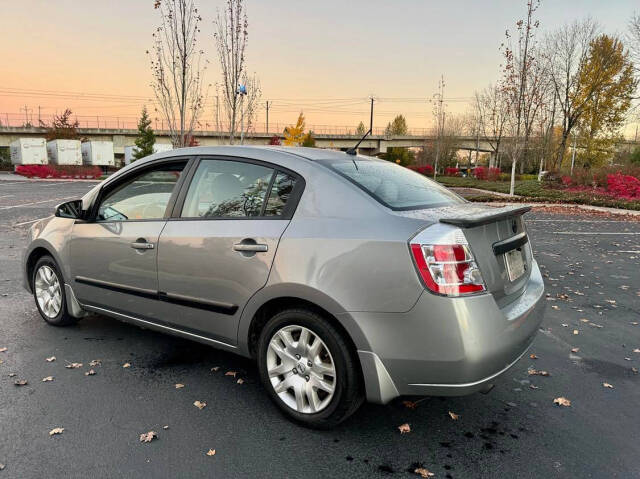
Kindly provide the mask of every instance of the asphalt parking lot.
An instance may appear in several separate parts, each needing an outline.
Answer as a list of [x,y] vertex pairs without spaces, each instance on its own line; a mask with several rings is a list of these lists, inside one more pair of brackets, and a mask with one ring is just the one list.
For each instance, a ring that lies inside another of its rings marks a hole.
[[[458,398],[408,398],[418,403],[409,408],[399,399],[386,406],[367,405],[334,431],[311,431],[292,424],[280,415],[261,387],[255,365],[248,360],[195,343],[149,331],[100,316],[90,316],[71,328],[53,328],[41,321],[31,296],[21,287],[20,258],[30,221],[51,214],[55,204],[81,195],[94,185],[88,182],[18,181],[0,180],[0,351],[0,415],[0,478],[121,477],[418,477],[412,471],[422,466],[442,478],[496,477],[640,477],[640,276],[640,222],[579,211],[533,211],[526,216],[536,258],[542,267],[549,296],[545,320],[530,352],[498,381],[492,393]],[[149,443],[140,443],[140,434],[155,430],[159,438]],[[553,404],[558,396],[571,400],[570,408]],[[409,423],[410,433],[400,434],[398,425]],[[530,375],[528,369],[548,372],[548,376]],[[56,427],[64,428],[62,435],[48,435]],[[194,401],[207,402],[203,410],[193,406]],[[72,363],[83,363],[78,369],[64,367]],[[24,386],[13,385],[16,380],[27,380]]]

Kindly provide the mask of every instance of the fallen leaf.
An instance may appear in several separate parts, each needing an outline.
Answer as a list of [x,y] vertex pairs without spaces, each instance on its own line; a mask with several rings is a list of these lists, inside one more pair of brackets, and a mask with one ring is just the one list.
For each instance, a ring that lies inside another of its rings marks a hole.
[[241,378],[240,377],[237,381],[237,384],[243,384],[244,382],[245,381]]
[[529,369],[528,372],[529,376],[530,375],[549,376],[549,373],[547,371],[541,370]]
[[423,478],[433,477],[435,474],[428,470],[424,468],[420,467],[421,468],[416,468],[414,471],[415,474],[419,475]]
[[101,361],[100,359],[96,359],[89,362],[89,366],[92,367],[102,366],[101,365]]
[[214,456],[216,454],[216,450],[214,449],[209,449],[209,451],[205,454],[208,456]]
[[605,388],[609,388],[613,389],[613,386],[610,384],[606,382],[604,382],[603,385]]
[[212,367],[211,370],[212,372],[216,372],[221,368],[217,366],[216,367]]
[[584,323],[590,322],[589,321],[589,320],[585,318],[580,319],[580,321]]
[[637,326],[639,323],[635,321],[634,322],[630,322],[631,325]]
[[85,376],[91,376],[96,374],[94,370],[92,369],[91,369],[83,374],[85,374]]
[[638,368],[632,367],[631,369],[634,374],[638,374],[639,371]]
[[577,330],[573,330],[573,334],[576,335],[580,334],[579,333],[579,331]]
[[530,359],[538,359],[538,356],[535,354],[530,354]]
[[84,365],[81,363],[67,363],[69,364],[65,365],[65,368],[70,369],[77,369],[82,367]]
[[406,408],[410,409],[414,409],[417,407],[417,403],[412,401],[407,400],[402,402],[402,403]]
[[163,428],[165,430],[169,429],[169,426],[168,425],[164,425]]
[[530,384],[529,387],[531,389],[539,389],[539,387],[532,384]]
[[178,383],[175,384],[175,389],[180,389],[185,387],[184,384]]
[[632,351],[635,353],[640,353],[640,348],[636,348]]
[[453,413],[455,412],[449,411],[448,413],[452,420],[458,420],[460,417],[460,415]]
[[64,428],[58,427],[53,429],[49,432],[50,437],[51,436],[58,435],[58,434],[62,434],[64,430]]
[[149,432],[141,434],[140,437],[140,442],[148,443],[157,438],[157,433],[154,431],[149,431]]
[[131,366],[131,364],[127,362],[125,363],[124,363],[122,367],[125,368],[130,368]]
[[550,306],[552,307],[552,309],[558,310],[559,308],[559,306],[555,305]]
[[53,376],[49,376],[44,378],[43,377],[42,382],[48,382],[53,381],[54,377]]
[[580,348],[572,348],[571,351],[572,353],[576,353],[579,352]]
[[236,377],[237,372],[235,371],[227,371],[225,374],[225,376],[231,376]]
[[193,403],[198,409],[202,410],[207,405],[206,402],[202,402],[198,400],[197,400]]
[[19,379],[21,380],[16,380],[14,383],[14,385],[19,386],[23,386],[28,384],[28,381],[23,379]]
[[5,352],[7,351],[7,347],[2,347],[1,349],[0,347],[0,352]]
[[563,397],[558,397],[553,400],[554,404],[567,407],[571,406],[571,401]]
[[1,463],[0,464],[0,471],[5,469],[5,465]]
[[45,361],[50,362],[52,362],[56,360],[56,357],[54,356],[53,356],[46,358]]
[[410,425],[407,423],[400,425],[398,428],[401,434],[409,433],[411,430]]
[[16,373],[9,373],[8,376],[9,377],[11,378],[16,376]]

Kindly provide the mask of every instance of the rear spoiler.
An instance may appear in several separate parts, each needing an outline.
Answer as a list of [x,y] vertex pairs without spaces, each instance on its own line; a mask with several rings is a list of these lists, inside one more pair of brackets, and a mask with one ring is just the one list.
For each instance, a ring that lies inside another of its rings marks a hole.
[[440,222],[457,226],[463,228],[470,228],[489,224],[503,219],[520,216],[531,210],[531,206],[506,206],[501,208],[489,209],[480,213],[474,213],[466,215],[462,214],[457,216],[445,217],[439,219]]

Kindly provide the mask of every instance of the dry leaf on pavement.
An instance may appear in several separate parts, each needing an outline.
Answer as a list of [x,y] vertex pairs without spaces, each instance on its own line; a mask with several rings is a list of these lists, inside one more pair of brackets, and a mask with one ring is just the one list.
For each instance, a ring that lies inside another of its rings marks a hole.
[[14,383],[14,385],[19,386],[23,386],[28,384],[28,381],[23,379],[19,379],[21,380],[16,380]]
[[571,406],[571,401],[563,397],[558,397],[553,400],[554,404],[567,407]]
[[85,374],[85,376],[91,376],[96,374],[94,370],[92,369],[91,369],[83,374]]
[[125,368],[130,368],[131,366],[131,364],[127,362],[125,363],[124,363],[122,367]]
[[458,420],[460,416],[460,415],[453,413],[455,412],[449,411],[448,413],[452,420]]
[[398,426],[398,428],[401,434],[409,433],[411,430],[410,425],[407,423]]
[[198,400],[196,400],[193,404],[199,409],[201,410],[207,406],[206,402],[202,402]]
[[84,365],[81,363],[67,363],[69,364],[65,365],[65,368],[70,369],[77,369],[82,367]]
[[574,335],[578,335],[579,333],[579,331],[574,329],[573,332]]
[[433,477],[435,474],[425,468],[419,467],[421,468],[416,468],[414,471],[415,474],[419,475],[423,478],[426,478]]
[[417,402],[406,400],[401,403],[407,408],[410,409],[415,409],[417,406]]
[[604,382],[603,385],[605,388],[609,388],[613,389],[613,387],[610,383]]
[[530,359],[538,359],[538,356],[537,355],[532,353],[531,355],[530,353]]
[[140,437],[140,442],[148,443],[152,441],[153,439],[157,438],[157,433],[154,431],[149,431],[149,432],[141,434]]
[[240,378],[237,380],[237,384],[243,384],[244,382],[244,380]]
[[56,357],[54,356],[53,356],[46,358],[45,361],[50,362],[52,362],[56,360]]
[[53,429],[49,432],[50,437],[51,436],[58,435],[63,433],[64,429],[65,428],[58,427]]
[[572,348],[571,351],[572,353],[576,353],[579,352],[580,348]]
[[53,376],[49,376],[44,378],[43,377],[42,382],[48,382],[53,381],[54,377]]
[[212,367],[211,370],[212,372],[216,372],[220,369],[217,365],[216,367]]
[[0,352],[5,352],[7,351],[7,347],[2,347],[1,349],[0,347]]
[[1,463],[0,464],[0,471],[4,469],[5,469],[5,465]]
[[233,376],[235,379],[237,372],[235,371],[227,371],[225,374],[225,376]]
[[548,372],[543,370],[529,369],[528,372],[529,375],[550,376]]
[[632,351],[635,353],[640,353],[640,348],[636,348]]
[[89,366],[92,367],[101,366],[101,361],[100,359],[96,359],[89,362]]
[[216,450],[214,449],[209,449],[209,451],[205,454],[208,456],[214,456],[216,454]]
[[185,387],[184,384],[178,383],[176,384],[175,385],[175,389],[180,389]]

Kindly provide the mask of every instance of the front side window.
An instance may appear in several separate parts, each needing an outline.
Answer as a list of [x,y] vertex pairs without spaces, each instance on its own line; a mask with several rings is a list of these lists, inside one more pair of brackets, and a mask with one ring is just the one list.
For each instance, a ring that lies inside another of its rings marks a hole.
[[387,161],[354,157],[353,159],[335,160],[322,160],[318,162],[329,168],[359,187],[385,206],[395,210],[408,210],[442,206],[465,202],[459,196],[425,177],[408,169]]
[[174,189],[185,164],[181,163],[163,165],[155,169],[146,171],[125,182],[106,194],[102,199],[98,208],[97,221],[116,221],[139,220],[160,219],[164,218],[166,209]]

